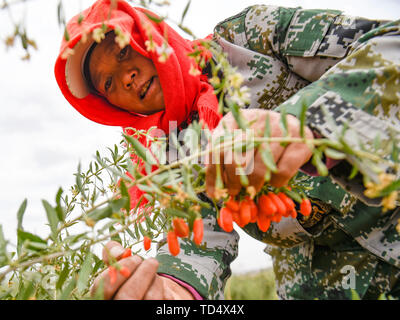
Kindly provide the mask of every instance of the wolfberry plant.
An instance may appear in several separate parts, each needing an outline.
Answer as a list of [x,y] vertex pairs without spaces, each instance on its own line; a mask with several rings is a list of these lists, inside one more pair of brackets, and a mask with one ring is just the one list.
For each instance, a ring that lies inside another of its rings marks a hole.
[[[232,152],[252,152],[258,147],[268,171],[263,188],[258,193],[250,186],[246,174],[241,174],[242,191],[235,197],[228,196],[220,174],[216,178],[216,193],[217,222],[224,231],[231,232],[235,224],[242,227],[255,222],[261,231],[267,232],[272,223],[280,223],[282,218],[295,218],[300,214],[307,217],[312,211],[311,204],[306,195],[307,184],[295,177],[283,188],[274,188],[269,185],[270,173],[277,170],[267,143],[306,142],[313,151],[312,161],[322,176],[329,173],[322,160],[324,155],[336,159],[344,159],[348,153],[361,164],[375,168],[375,163],[386,162],[396,174],[390,175],[372,170],[373,177],[363,173],[367,197],[381,197],[384,208],[391,209],[396,205],[400,183],[396,178],[399,171],[399,162],[382,158],[378,153],[352,150],[343,136],[335,142],[324,139],[307,140],[303,134],[298,139],[287,136],[276,138],[269,136],[269,122],[266,121],[264,136],[253,136],[244,140],[238,139],[238,132],[226,131],[223,141],[211,141],[206,150],[198,138],[192,145],[188,155],[184,144],[193,136],[200,137],[205,134],[206,141],[210,140],[210,133],[197,122],[191,124],[182,138],[172,133],[167,137],[156,137],[149,131],[130,130],[131,135],[124,135],[120,143],[109,149],[109,155],[102,155],[97,151],[94,159],[84,170],[80,164],[75,174],[76,182],[67,193],[60,188],[51,201],[43,200],[43,208],[48,221],[49,232],[47,237],[41,237],[25,229],[23,219],[28,206],[27,199],[22,203],[17,213],[17,243],[13,244],[4,237],[2,226],[0,226],[0,299],[84,299],[103,298],[99,289],[96,296],[90,295],[90,288],[94,280],[106,267],[102,260],[95,254],[93,248],[97,245],[102,245],[111,239],[118,241],[127,249],[124,256],[146,252],[157,242],[168,247],[171,254],[176,255],[180,253],[179,238],[190,238],[197,246],[203,243],[203,225],[201,210],[211,206],[198,195],[205,192],[205,168],[203,160],[210,154],[228,150]],[[246,131],[250,126],[241,115],[240,108],[249,98],[241,76],[229,64],[224,54],[210,41],[198,41],[197,49],[190,55],[201,69],[212,53],[215,59],[210,61],[213,76],[210,80],[219,96],[221,113],[232,113],[240,129]],[[117,261],[111,261],[110,273],[111,281],[115,281],[118,273],[129,278],[129,270],[120,267]],[[139,202],[132,205],[129,189],[133,187],[139,187],[144,193]],[[172,162],[164,161],[166,147],[177,150],[178,160]],[[398,159],[398,141],[394,140],[392,146],[392,159]],[[190,0],[183,13],[179,26],[191,35],[190,31],[182,23],[190,4]],[[305,123],[305,107],[300,120],[303,128]],[[284,131],[288,132],[284,116],[281,125]],[[355,165],[351,177],[359,173]],[[165,240],[158,241],[160,234],[165,234]],[[150,2],[141,1],[142,5],[149,6]],[[168,51],[160,52],[168,59]],[[190,71],[196,75],[196,68]]]

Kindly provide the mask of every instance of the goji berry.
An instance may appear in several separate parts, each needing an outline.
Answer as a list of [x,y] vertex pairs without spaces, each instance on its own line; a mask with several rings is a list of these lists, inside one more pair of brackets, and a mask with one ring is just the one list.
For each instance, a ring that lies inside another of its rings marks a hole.
[[281,200],[275,193],[269,191],[268,196],[274,204],[275,205],[277,209],[277,213],[281,216],[285,215],[287,211],[287,209],[285,205]]
[[225,206],[231,210],[232,211],[239,211],[240,209],[240,204],[233,198],[235,197],[230,196],[230,197],[227,202],[226,200]]
[[275,214],[277,212],[277,208],[276,207],[272,201],[267,195],[264,194],[260,196],[258,200],[258,209],[260,214],[263,214],[267,216],[271,216]]
[[144,236],[143,241],[144,248],[147,252],[151,247],[151,240],[148,236]]
[[222,207],[224,208],[221,208],[219,218],[219,224],[222,229],[227,232],[231,232],[233,229],[233,219],[231,210],[226,207]]
[[127,248],[122,255],[121,258],[122,259],[129,257],[132,255],[131,248]]
[[266,232],[269,229],[271,222],[270,218],[267,215],[263,214],[259,214],[257,217],[257,223],[258,227],[262,232]]
[[287,210],[286,213],[287,214],[283,216],[287,217],[290,216],[290,212],[295,209],[295,204],[293,200],[284,193],[279,191],[278,196],[285,205]]
[[278,213],[276,214],[271,217],[270,218],[271,221],[274,222],[279,223],[281,221],[282,217],[282,215]]
[[300,213],[304,215],[305,216],[309,216],[311,214],[312,208],[310,200],[307,198],[303,198],[303,199],[300,205]]
[[130,276],[131,272],[127,267],[123,266],[122,266],[119,271],[121,275],[122,275],[126,278],[128,278]]
[[176,235],[175,231],[171,230],[170,230],[167,235],[167,240],[168,246],[170,253],[174,256],[178,255],[180,251],[180,247],[177,235]]
[[203,220],[200,218],[196,218],[193,224],[193,241],[196,243],[194,244],[200,245],[203,239],[204,229]]
[[115,267],[114,266],[110,266],[109,269],[108,274],[110,279],[110,283],[111,285],[115,284],[115,283],[117,279],[117,271]]
[[250,223],[255,223],[257,221],[258,209],[258,208],[254,201],[250,197],[246,197],[246,201],[247,201],[250,207],[251,215]]
[[240,215],[238,211],[233,211],[232,214],[232,218],[233,222],[234,222],[240,227],[244,227],[244,225],[241,220]]
[[248,224],[250,222],[251,218],[251,210],[250,206],[246,200],[242,200],[240,203],[240,209],[239,214],[241,222],[244,226]]
[[297,216],[297,211],[294,209],[289,212],[291,217],[294,218],[298,217]]
[[189,234],[189,227],[183,218],[174,218],[173,221],[173,225],[176,235],[183,238],[188,236]]

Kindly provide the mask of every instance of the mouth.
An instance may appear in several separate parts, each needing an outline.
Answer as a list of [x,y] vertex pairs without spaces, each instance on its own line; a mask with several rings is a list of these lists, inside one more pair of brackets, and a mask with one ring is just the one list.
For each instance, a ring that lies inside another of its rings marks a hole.
[[156,76],[153,76],[146,82],[142,85],[139,91],[139,97],[142,101],[145,98],[152,84],[155,77]]

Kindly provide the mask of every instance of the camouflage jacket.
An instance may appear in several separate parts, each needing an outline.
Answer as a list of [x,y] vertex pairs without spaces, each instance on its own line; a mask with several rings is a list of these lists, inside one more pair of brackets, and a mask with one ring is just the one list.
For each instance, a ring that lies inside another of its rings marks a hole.
[[[302,105],[307,104],[306,123],[318,134],[333,140],[337,139],[336,131],[349,123],[348,139],[352,148],[370,147],[378,135],[383,149],[393,135],[400,136],[400,55],[397,48],[400,44],[400,22],[376,21],[347,16],[336,10],[309,10],[260,5],[250,7],[218,24],[215,29],[214,39],[228,55],[229,61],[245,77],[245,85],[251,89],[251,104],[247,107],[282,110],[299,117]],[[349,157],[333,168],[327,177],[298,174],[298,181],[310,187],[307,192],[313,203],[313,212],[309,219],[283,218],[280,223],[273,223],[266,233],[261,232],[254,223],[247,225],[244,230],[254,238],[266,243],[265,251],[272,256],[279,298],[285,299],[351,299],[351,288],[364,298],[377,298],[380,291],[399,297],[400,290],[400,237],[395,228],[400,215],[400,208],[383,213],[378,201],[365,198],[362,193],[362,184],[356,179],[349,181],[346,163],[356,164],[361,172],[369,168]],[[223,299],[224,286],[231,273],[229,265],[237,255],[238,234],[223,232],[216,223],[216,210],[202,210],[205,223],[204,245],[197,247],[189,241],[182,241],[182,253],[173,258],[163,246],[156,255],[160,263],[160,271],[180,279],[194,287],[206,299]]]

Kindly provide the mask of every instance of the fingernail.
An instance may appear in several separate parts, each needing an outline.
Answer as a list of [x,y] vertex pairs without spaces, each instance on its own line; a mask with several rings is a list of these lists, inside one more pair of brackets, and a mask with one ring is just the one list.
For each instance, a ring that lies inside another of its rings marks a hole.
[[115,258],[123,254],[125,250],[123,247],[117,246],[115,246],[110,249],[110,255],[114,257]]

